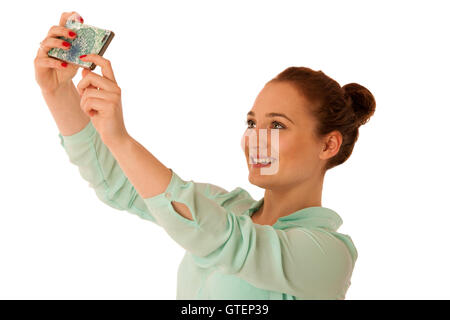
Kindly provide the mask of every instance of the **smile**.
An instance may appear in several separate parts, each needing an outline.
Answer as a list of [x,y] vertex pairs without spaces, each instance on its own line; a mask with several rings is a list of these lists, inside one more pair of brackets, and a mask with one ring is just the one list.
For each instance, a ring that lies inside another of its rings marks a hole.
[[250,157],[251,161],[251,164],[267,165],[272,163],[272,162],[276,161],[276,159],[272,157],[258,158]]

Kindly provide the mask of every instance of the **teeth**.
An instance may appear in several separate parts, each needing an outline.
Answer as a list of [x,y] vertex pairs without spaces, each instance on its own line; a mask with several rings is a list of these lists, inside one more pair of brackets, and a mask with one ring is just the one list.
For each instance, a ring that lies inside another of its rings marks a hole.
[[269,157],[268,158],[264,158],[258,159],[252,157],[252,162],[255,163],[261,163],[266,164],[272,161],[274,159]]

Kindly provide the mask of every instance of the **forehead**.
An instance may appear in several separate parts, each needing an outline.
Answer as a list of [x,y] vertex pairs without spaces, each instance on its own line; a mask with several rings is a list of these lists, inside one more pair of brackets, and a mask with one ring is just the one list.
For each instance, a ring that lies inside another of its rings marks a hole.
[[261,114],[262,115],[269,112],[279,112],[285,114],[293,120],[302,118],[309,117],[306,107],[308,102],[292,84],[285,82],[274,82],[266,85],[257,96],[252,110],[257,115]]

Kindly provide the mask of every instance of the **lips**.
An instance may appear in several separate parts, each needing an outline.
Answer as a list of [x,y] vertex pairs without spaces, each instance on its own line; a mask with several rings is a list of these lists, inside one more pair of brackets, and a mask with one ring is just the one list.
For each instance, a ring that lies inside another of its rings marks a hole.
[[265,160],[270,160],[267,162],[268,164],[273,162],[277,160],[276,159],[272,157],[254,157],[250,156],[251,163],[263,163],[258,161]]

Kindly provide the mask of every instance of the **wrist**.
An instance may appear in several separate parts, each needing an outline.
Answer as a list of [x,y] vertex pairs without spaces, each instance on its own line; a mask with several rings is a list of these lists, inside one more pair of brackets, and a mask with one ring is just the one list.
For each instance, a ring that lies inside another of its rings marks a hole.
[[126,133],[122,135],[117,137],[106,139],[102,138],[102,140],[106,146],[111,150],[109,151],[117,150],[123,148],[125,148],[132,143],[133,139],[128,133]]
[[72,80],[70,80],[58,86],[59,87],[53,90],[48,90],[48,91],[41,88],[41,93],[45,96],[49,96],[47,97],[53,96],[57,96],[65,93],[73,89],[71,88],[74,87]]

